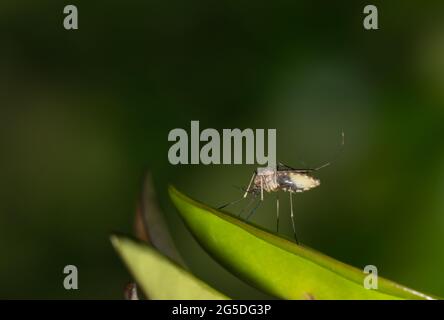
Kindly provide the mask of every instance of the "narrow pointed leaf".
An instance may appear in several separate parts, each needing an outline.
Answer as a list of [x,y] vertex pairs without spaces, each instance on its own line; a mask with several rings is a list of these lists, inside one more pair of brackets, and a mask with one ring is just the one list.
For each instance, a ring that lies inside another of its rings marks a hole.
[[378,289],[365,289],[364,280],[367,275],[360,270],[318,252],[305,246],[297,245],[293,242],[238,219],[231,215],[211,208],[191,199],[177,191],[174,187],[170,187],[169,192],[185,223],[193,235],[203,248],[217,261],[240,278],[263,291],[282,299],[434,299],[434,297],[421,293],[378,276]]
[[136,229],[139,238],[149,243],[161,253],[170,258],[184,268],[187,269],[186,265],[175,245],[162,212],[158,204],[155,190],[151,173],[148,172],[145,177],[139,208],[136,215]]
[[168,299],[175,300],[179,299],[202,300],[217,300],[228,299],[226,296],[214,289],[185,270],[168,258],[150,246],[121,236],[113,235],[111,239],[112,244],[123,260],[145,295],[154,300],[159,300]]

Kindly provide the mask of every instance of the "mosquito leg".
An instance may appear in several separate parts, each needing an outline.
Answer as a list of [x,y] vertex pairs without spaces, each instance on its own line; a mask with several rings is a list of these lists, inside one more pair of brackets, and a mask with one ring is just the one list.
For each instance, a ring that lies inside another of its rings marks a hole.
[[263,200],[263,177],[261,177],[261,197],[256,205],[247,217],[246,220],[248,221],[249,219],[254,213],[262,202]]
[[262,202],[263,201],[259,199],[256,205],[249,214],[246,218],[246,220],[247,222],[256,211]]
[[263,201],[263,176],[261,176],[261,182],[260,180],[261,184],[261,201]]
[[[337,159],[342,151],[345,144],[345,134],[343,130],[341,133],[341,141],[340,148],[338,151],[338,152],[334,158],[335,159]],[[326,163],[313,169],[310,170],[312,171],[317,171],[331,165],[332,161],[330,161]]]
[[253,196],[250,200],[246,206],[244,206],[238,215],[238,217],[241,217],[242,213],[253,204],[256,198],[256,196]]
[[221,206],[217,207],[217,209],[220,209],[218,210],[225,208],[229,206],[237,203],[244,199],[243,197],[239,199],[225,204]]
[[276,232],[280,231],[279,230],[279,197],[277,193],[276,195]]
[[292,192],[288,192],[290,193],[290,205],[291,217],[293,230],[294,234],[294,238],[297,244],[299,244],[298,237],[297,239],[295,225],[294,221],[293,204]]
[[256,176],[256,172],[254,172],[251,178],[247,188],[244,194],[243,198],[246,198],[250,190],[251,184],[252,184],[255,177]]
[[[218,207],[218,209],[222,209],[231,205],[235,204],[239,202],[247,197],[248,193],[250,193],[250,188],[256,174],[255,172],[254,172],[249,183],[247,189],[246,187],[245,192],[243,196],[243,197],[237,200],[230,202]],[[242,214],[243,210],[242,210],[239,215],[239,216]],[[249,206],[250,204],[246,205]]]

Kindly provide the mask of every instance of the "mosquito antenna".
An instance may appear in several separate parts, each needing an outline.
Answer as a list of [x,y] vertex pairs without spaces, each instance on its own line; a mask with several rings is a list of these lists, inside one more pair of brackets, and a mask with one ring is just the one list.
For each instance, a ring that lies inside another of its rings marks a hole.
[[280,170],[285,170],[290,169],[290,170],[310,172],[317,171],[323,168],[330,166],[340,155],[342,153],[343,147],[345,144],[345,134],[343,130],[341,132],[341,143],[339,147],[338,153],[333,157],[333,160],[331,160],[315,168],[302,169],[294,168],[279,162],[277,168],[278,172]]
[[338,158],[341,154],[343,150],[343,148],[345,144],[345,134],[343,130],[341,132],[341,140],[340,149],[339,149],[337,154],[332,158],[334,159],[320,166],[313,169],[311,170],[316,171],[317,171],[328,166]]

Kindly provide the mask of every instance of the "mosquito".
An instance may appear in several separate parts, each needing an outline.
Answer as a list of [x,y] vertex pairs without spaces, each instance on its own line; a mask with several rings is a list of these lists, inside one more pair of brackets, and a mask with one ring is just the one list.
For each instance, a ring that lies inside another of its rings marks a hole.
[[[253,173],[249,183],[242,198],[219,207],[221,209],[236,203],[246,198],[250,195],[252,196],[250,202],[240,211],[239,216],[258,199],[257,203],[246,217],[246,221],[252,216],[264,199],[264,192],[269,193],[276,193],[276,232],[279,232],[279,200],[278,191],[288,192],[290,203],[290,213],[294,238],[296,243],[299,244],[295,226],[293,206],[293,194],[305,192],[317,187],[320,185],[320,180],[312,175],[317,171],[330,165],[331,161],[315,168],[297,169],[280,163],[274,168],[257,168]],[[344,144],[344,131],[341,134],[342,139],[341,144],[341,148]]]

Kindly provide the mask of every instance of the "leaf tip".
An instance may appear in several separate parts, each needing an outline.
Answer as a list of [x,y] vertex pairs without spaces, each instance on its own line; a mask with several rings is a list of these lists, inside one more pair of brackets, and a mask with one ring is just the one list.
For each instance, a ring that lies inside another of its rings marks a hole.
[[119,235],[115,234],[111,234],[109,238],[112,245],[116,251],[119,251],[119,249],[121,246],[121,242],[122,240]]

